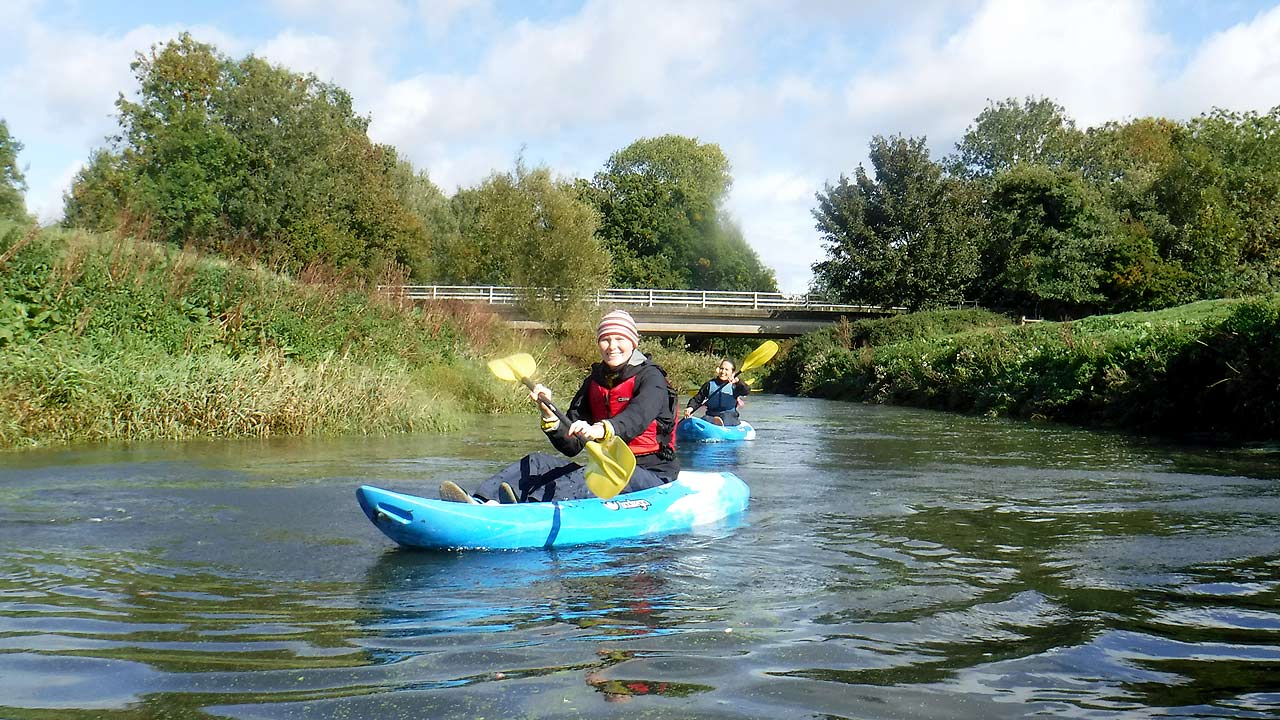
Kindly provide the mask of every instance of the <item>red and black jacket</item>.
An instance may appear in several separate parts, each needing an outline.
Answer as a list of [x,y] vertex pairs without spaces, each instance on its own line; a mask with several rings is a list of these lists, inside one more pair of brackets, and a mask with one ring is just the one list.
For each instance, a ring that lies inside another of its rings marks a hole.
[[[663,370],[636,350],[628,364],[613,373],[602,363],[594,364],[589,375],[583,382],[565,413],[570,421],[585,420],[592,423],[608,420],[615,434],[627,443],[637,457],[637,464],[668,480],[674,480],[680,469],[675,454],[676,394],[668,382]],[[558,426],[546,432],[553,445],[562,453],[571,457],[580,453],[586,443],[582,438],[566,436],[566,427]]]

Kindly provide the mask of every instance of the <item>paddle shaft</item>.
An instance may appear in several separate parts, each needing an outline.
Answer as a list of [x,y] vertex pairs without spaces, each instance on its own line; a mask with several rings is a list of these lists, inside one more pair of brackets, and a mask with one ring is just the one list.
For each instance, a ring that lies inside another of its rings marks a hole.
[[[564,413],[550,400],[538,394],[538,401],[543,405],[552,411],[552,412],[567,429],[572,424]],[[531,392],[535,392],[535,384],[529,377],[523,377],[519,379]]]

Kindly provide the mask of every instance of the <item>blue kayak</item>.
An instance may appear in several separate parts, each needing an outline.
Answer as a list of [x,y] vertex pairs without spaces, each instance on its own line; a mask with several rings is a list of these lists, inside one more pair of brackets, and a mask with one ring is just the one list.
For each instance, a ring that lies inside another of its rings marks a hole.
[[754,428],[747,421],[735,426],[721,426],[698,417],[690,417],[681,420],[676,428],[677,441],[698,442],[716,442],[746,440],[754,440],[756,435]]
[[417,548],[502,549],[557,547],[687,530],[696,526],[712,523],[741,512],[748,506],[749,488],[733,473],[683,471],[673,483],[604,500],[598,498],[513,504],[470,504],[429,499],[362,485],[356,492],[361,509],[382,532],[400,545]]

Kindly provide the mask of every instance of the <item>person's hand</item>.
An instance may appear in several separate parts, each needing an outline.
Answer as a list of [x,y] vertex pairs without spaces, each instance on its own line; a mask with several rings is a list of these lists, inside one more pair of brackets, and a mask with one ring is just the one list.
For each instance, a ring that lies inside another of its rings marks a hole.
[[687,418],[692,417],[694,409],[686,406],[684,413],[684,417]]
[[583,420],[579,420],[572,423],[568,432],[569,435],[577,435],[587,440],[599,440],[603,438],[605,434],[605,429],[602,423],[595,423],[593,424]]
[[544,420],[549,420],[554,418],[554,414],[546,404],[552,400],[552,393],[550,389],[539,383],[534,386],[529,395],[530,399],[538,406],[542,413]]
[[534,385],[530,393],[530,398],[535,402],[540,402],[540,400],[552,400],[552,391],[548,388],[540,383]]

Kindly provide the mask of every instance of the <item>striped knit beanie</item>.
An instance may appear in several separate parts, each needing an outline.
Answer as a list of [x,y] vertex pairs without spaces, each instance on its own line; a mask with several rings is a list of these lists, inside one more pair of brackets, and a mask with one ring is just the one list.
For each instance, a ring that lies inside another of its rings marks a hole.
[[609,334],[619,335],[628,338],[635,345],[639,345],[639,334],[635,321],[628,312],[616,309],[604,315],[597,327],[597,336],[598,340]]

